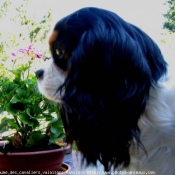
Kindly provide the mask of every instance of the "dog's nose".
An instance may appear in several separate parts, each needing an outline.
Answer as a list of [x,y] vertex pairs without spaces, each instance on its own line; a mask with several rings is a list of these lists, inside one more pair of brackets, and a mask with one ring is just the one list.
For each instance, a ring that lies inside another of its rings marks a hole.
[[37,78],[38,79],[43,78],[44,72],[44,70],[42,69],[40,69],[36,71],[35,74]]

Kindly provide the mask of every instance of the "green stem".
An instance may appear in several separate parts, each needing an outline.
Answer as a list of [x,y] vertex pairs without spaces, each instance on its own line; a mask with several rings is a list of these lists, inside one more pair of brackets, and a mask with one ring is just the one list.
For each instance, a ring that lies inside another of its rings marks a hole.
[[21,128],[21,127],[20,123],[19,123],[16,115],[14,115],[14,118],[18,127]]
[[[51,102],[46,103],[48,104],[45,103],[41,106],[40,111],[34,115],[37,116],[39,114],[43,113],[48,107]],[[38,103],[38,105],[39,105],[39,104]]]
[[22,136],[22,140],[27,140],[27,138],[26,138],[28,134],[28,133],[31,129],[31,127],[30,127],[27,125],[26,125],[24,134]]
[[29,63],[29,66],[27,74],[27,78],[26,78],[27,80],[29,76],[31,63]]

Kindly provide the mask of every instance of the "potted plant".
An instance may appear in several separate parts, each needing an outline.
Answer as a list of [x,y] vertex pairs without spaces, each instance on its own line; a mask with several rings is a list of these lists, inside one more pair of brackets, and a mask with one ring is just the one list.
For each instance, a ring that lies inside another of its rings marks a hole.
[[[12,53],[13,60],[11,58],[12,68],[5,76],[0,77],[0,131],[2,135],[2,140],[0,144],[0,171],[57,171],[60,169],[66,151],[69,147],[62,141],[65,136],[64,130],[59,112],[59,108],[56,107],[54,103],[49,101],[40,94],[36,88],[36,78],[34,74],[36,65],[42,62],[43,55],[36,52],[32,44],[26,49],[19,49],[17,53]],[[57,173],[56,172],[52,172],[51,174]],[[53,164],[51,160],[55,161]],[[61,155],[59,160],[59,154]]]

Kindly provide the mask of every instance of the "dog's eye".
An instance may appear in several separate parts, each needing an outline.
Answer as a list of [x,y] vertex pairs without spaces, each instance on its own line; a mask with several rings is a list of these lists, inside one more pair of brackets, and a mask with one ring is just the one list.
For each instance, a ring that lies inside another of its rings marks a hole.
[[61,50],[57,49],[55,51],[56,55],[60,56],[58,57],[61,58],[62,58],[65,52],[65,50]]
[[54,62],[57,66],[65,71],[67,70],[67,63],[68,61],[65,57],[65,51],[64,50],[56,49],[52,48],[51,51]]
[[58,49],[56,49],[56,54],[59,55],[59,53],[60,53]]
[[60,44],[57,42],[55,42],[50,48],[50,49],[54,62],[57,66],[65,71],[67,70],[68,58],[70,57],[68,53],[64,47]]

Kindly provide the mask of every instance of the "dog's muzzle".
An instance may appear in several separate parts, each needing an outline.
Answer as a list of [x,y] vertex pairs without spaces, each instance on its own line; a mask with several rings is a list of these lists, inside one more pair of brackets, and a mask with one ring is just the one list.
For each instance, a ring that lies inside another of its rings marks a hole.
[[46,64],[35,72],[36,76],[38,80],[38,83],[37,81],[38,88],[41,94],[52,101],[59,102],[63,95],[63,91],[62,93],[60,93],[59,88],[64,82],[67,75],[67,73],[54,64],[53,60],[49,60]]

